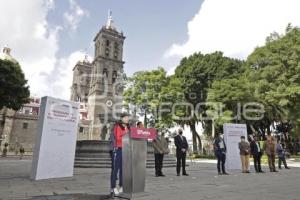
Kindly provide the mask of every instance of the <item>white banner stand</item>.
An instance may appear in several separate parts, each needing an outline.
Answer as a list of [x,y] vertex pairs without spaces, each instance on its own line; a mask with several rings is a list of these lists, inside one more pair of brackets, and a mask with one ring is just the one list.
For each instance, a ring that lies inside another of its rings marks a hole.
[[41,101],[37,133],[32,165],[31,178],[35,180],[54,178],[67,177],[73,176],[75,152],[77,135],[79,112],[79,103],[72,102],[49,97],[43,97]]
[[224,140],[226,144],[227,149],[226,158],[226,169],[231,170],[240,170],[241,168],[241,161],[240,156],[238,143],[241,141],[241,136],[245,136],[245,137],[247,141],[247,129],[246,124],[230,124],[228,123],[223,125],[224,136]]

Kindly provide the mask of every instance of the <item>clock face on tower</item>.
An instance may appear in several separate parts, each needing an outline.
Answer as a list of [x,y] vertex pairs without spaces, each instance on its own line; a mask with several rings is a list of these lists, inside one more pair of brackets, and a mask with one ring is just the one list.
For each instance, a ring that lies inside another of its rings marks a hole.
[[111,100],[107,100],[106,102],[106,106],[110,108],[113,106],[113,101]]

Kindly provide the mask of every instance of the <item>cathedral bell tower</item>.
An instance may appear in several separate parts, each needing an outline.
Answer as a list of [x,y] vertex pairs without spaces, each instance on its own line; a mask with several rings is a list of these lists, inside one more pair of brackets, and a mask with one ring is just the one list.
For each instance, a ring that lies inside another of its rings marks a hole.
[[107,24],[103,26],[94,39],[95,47],[95,53],[94,60],[92,63],[90,86],[88,97],[88,117],[91,121],[90,130],[91,139],[95,140],[100,139],[103,126],[112,120],[116,113],[120,113],[122,108],[122,99],[123,87],[120,86],[123,72],[123,67],[124,63],[123,58],[123,46],[125,38],[122,32],[118,32],[113,23],[112,13],[110,11],[109,14]]

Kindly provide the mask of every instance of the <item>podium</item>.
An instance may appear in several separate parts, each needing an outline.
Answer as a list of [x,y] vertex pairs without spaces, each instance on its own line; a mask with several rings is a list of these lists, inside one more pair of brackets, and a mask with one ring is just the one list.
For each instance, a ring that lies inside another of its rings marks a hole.
[[123,178],[123,192],[122,196],[123,196],[129,199],[134,199],[146,195],[145,190],[146,164],[147,160],[147,140],[156,138],[156,130],[151,128],[149,129],[143,129],[131,128],[130,133],[123,136],[122,162]]

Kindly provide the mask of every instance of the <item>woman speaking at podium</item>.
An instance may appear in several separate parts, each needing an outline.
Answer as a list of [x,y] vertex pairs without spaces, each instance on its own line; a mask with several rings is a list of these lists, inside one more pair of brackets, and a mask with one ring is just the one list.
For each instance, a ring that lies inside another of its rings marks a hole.
[[[130,129],[129,122],[129,114],[127,113],[122,113],[121,116],[121,120],[114,125],[113,129],[113,133],[111,133],[110,139],[112,151],[111,158],[112,156],[112,162],[111,183],[111,195],[113,196],[118,195],[118,194],[123,192],[123,188],[122,165],[122,146],[123,148],[122,141],[122,137],[128,133]],[[119,179],[119,189],[117,189],[116,184],[118,177]]]

